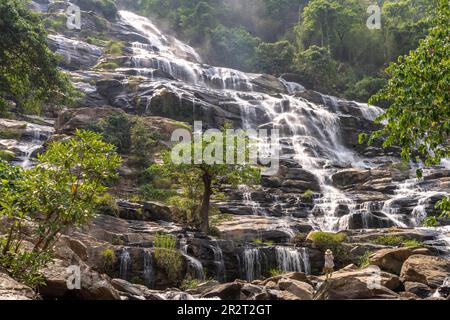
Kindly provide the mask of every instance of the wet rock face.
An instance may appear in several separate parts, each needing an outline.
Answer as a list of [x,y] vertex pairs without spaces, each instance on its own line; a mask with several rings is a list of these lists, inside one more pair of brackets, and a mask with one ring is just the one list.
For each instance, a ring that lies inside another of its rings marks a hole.
[[62,57],[60,64],[61,67],[70,70],[89,69],[96,65],[98,60],[103,54],[102,50],[98,47],[81,41],[69,39],[59,35],[48,35],[49,43],[49,47]]

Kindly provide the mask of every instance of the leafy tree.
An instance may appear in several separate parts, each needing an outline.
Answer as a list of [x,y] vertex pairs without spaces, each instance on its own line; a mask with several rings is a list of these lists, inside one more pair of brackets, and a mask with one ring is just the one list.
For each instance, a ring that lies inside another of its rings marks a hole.
[[[434,25],[425,39],[421,41],[419,47],[407,56],[400,57],[397,63],[392,63],[387,70],[390,76],[389,82],[381,91],[371,98],[370,103],[374,104],[386,100],[390,105],[384,114],[379,117],[378,122],[387,121],[387,126],[370,136],[369,143],[380,137],[386,137],[382,145],[386,147],[397,145],[402,148],[401,155],[405,160],[422,161],[427,165],[439,164],[442,158],[450,157],[450,71],[450,9],[449,1],[441,0],[439,6],[438,14],[434,20]],[[448,199],[439,204],[445,213],[449,211]],[[419,169],[418,174],[422,176]],[[365,138],[364,134],[361,138]]]
[[[1,254],[0,265],[14,277],[26,281],[32,285],[40,283],[39,269],[49,261],[52,248],[61,233],[74,226],[79,226],[88,222],[95,214],[96,199],[105,193],[107,180],[115,176],[115,172],[120,163],[120,158],[115,152],[114,146],[101,141],[101,135],[88,131],[77,131],[72,139],[51,143],[46,152],[38,156],[38,163],[35,168],[25,171],[4,162],[0,163],[1,186],[0,191],[0,217],[5,223],[2,228],[5,235],[0,242],[0,250]],[[23,245],[25,239],[23,227],[31,219],[35,235],[33,241],[34,247],[30,250]]]
[[93,126],[93,130],[102,134],[105,141],[114,145],[117,147],[117,151],[122,154],[126,154],[130,151],[131,147],[131,132],[132,124],[127,115],[123,113],[118,113],[101,120]]
[[282,73],[286,72],[291,68],[294,56],[295,47],[285,40],[274,43],[261,43],[256,49],[256,62],[255,60],[256,68],[261,72],[279,75]]
[[[215,150],[210,154],[216,159],[222,159],[211,164],[203,158],[201,161],[195,161],[195,155],[186,163],[177,163],[173,161],[171,152],[166,152],[163,156],[163,165],[156,164],[151,167],[152,172],[164,175],[170,178],[175,184],[180,186],[191,196],[190,200],[194,200],[189,209],[199,212],[200,218],[201,230],[207,235],[209,231],[210,202],[212,196],[217,193],[219,187],[225,184],[230,184],[234,186],[241,184],[255,184],[259,179],[260,170],[252,166],[247,163],[241,164],[236,163],[227,165],[224,151],[228,148],[233,149],[233,159],[237,159],[237,138],[233,135],[234,146],[227,143],[227,138],[226,127],[220,132],[220,138],[214,134],[204,134],[201,141],[196,143],[192,142],[183,142],[179,145],[184,150],[190,150],[190,155],[201,154],[208,154],[216,139],[223,139],[223,146],[222,155],[219,154],[220,150]],[[246,151],[248,157],[248,147]]]
[[243,28],[228,28],[222,25],[220,25],[212,31],[210,37],[210,43],[211,49],[209,54],[211,59],[222,65],[233,68],[245,71],[251,71],[251,67],[255,57],[256,49],[260,41],[260,39],[253,37],[248,31]]
[[314,45],[306,50],[299,53],[296,57],[296,69],[298,73],[305,77],[305,85],[326,92],[333,92],[337,74],[338,67],[336,62],[332,58],[328,49]]
[[[312,45],[316,45],[329,48],[335,55],[338,60],[344,60],[348,57],[346,51],[349,50],[346,46],[345,41],[358,22],[357,18],[363,16],[362,6],[353,0],[338,1],[336,0],[311,0],[304,9],[302,15],[302,19],[296,29],[302,47],[307,48]],[[362,25],[361,18],[359,24]]]
[[26,8],[27,1],[19,0],[1,0],[0,5],[0,57],[0,112],[5,112],[7,107],[6,100],[13,100],[17,105],[18,111],[39,111],[40,102],[68,103],[74,97],[74,90],[67,78],[57,68],[57,57],[49,49],[47,45],[46,33],[40,24],[39,17]]

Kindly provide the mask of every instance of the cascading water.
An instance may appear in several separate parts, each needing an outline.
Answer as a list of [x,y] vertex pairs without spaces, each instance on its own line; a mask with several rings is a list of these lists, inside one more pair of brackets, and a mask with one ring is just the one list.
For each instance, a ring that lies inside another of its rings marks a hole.
[[300,249],[285,247],[277,246],[275,248],[275,252],[277,264],[278,269],[284,272],[303,272],[307,274],[311,273],[309,258],[307,248],[300,248]]
[[[260,92],[254,81],[258,75],[248,74],[235,70],[204,65],[200,57],[193,48],[171,37],[166,36],[149,20],[127,11],[120,11],[119,15],[122,23],[132,28],[142,35],[146,41],[132,43],[133,56],[132,61],[138,73],[153,80],[148,84],[150,95],[146,95],[146,114],[150,113],[150,103],[152,98],[161,94],[167,90],[178,96],[181,105],[182,101],[192,101],[194,116],[197,97],[197,93],[216,96],[219,106],[231,104],[240,108],[243,130],[256,129],[261,127],[279,129],[281,133],[279,141],[283,151],[281,158],[295,160],[299,167],[313,174],[317,179],[318,189],[314,198],[314,208],[307,219],[313,228],[334,231],[350,228],[354,215],[359,214],[363,228],[395,225],[403,227],[419,225],[426,212],[424,206],[426,194],[416,194],[418,204],[413,213],[413,218],[408,221],[398,217],[391,204],[404,195],[400,185],[392,200],[385,201],[379,211],[372,211],[372,202],[360,203],[354,199],[354,195],[334,187],[329,178],[341,168],[376,168],[380,162],[375,158],[367,158],[346,146],[341,134],[342,118],[348,116],[348,107],[356,115],[355,119],[369,123],[383,113],[383,109],[363,103],[344,101],[332,96],[322,95],[322,104],[316,104],[299,97],[304,90],[300,84],[289,82],[281,78],[278,82],[284,87],[287,94],[280,93],[275,95]],[[253,199],[249,190],[244,190],[244,204],[250,207],[254,216],[266,213],[259,203]],[[290,235],[296,233],[289,228],[291,211],[281,204],[286,232]],[[344,216],[336,213],[343,205],[350,211]],[[156,69],[170,75],[174,80],[167,77],[158,78]]]
[[226,275],[225,264],[222,250],[219,244],[220,243],[214,243],[211,247],[212,250],[214,254],[214,263],[216,266],[217,281],[222,281],[222,282],[226,280]]
[[120,278],[126,280],[128,276],[128,273],[131,262],[131,257],[129,252],[127,248],[123,248],[122,252],[120,256],[120,271],[119,269]]
[[188,254],[188,248],[189,246],[186,238],[182,238],[179,242],[180,251],[181,251],[187,262],[187,271],[190,276],[196,278],[194,279],[204,280],[205,276],[202,263],[198,260]]
[[143,270],[144,278],[146,285],[150,288],[154,287],[155,281],[155,271],[153,265],[153,256],[150,250],[146,248],[143,252]]
[[243,275],[247,281],[252,281],[258,279],[262,277],[262,263],[264,258],[265,258],[258,248],[245,248],[241,259],[242,267],[241,265]]
[[264,212],[260,206],[258,202],[252,200],[252,195],[251,190],[248,186],[244,185],[240,185],[239,187],[238,185],[238,189],[242,194],[245,207],[246,206],[251,208],[252,210],[252,214],[255,215],[264,215]]
[[26,139],[24,141],[20,141],[17,145],[17,149],[21,151],[22,155],[18,157],[18,158],[14,163],[24,168],[28,168],[32,166],[33,162],[32,158],[35,152],[41,148],[54,131],[53,127],[51,127],[49,122],[49,126],[40,125],[32,123],[28,123],[26,127],[24,135]]

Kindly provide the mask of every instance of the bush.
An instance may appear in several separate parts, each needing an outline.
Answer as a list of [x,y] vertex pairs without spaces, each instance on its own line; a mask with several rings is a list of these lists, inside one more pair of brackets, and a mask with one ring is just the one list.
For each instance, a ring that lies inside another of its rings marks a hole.
[[338,67],[336,61],[333,60],[328,49],[313,45],[306,50],[297,54],[296,59],[296,71],[303,76],[306,82],[302,84],[309,88],[326,93],[335,93],[335,85],[337,82]]
[[[116,175],[116,170],[120,164],[120,158],[115,152],[113,146],[101,141],[101,136],[93,132],[77,130],[75,134],[71,139],[51,143],[48,147],[46,152],[38,156],[38,164],[33,168],[25,171],[2,161],[0,163],[0,221],[4,222],[0,227],[6,236],[0,243],[0,267],[17,279],[23,280],[28,284],[33,285],[39,281],[39,272],[50,259],[50,254],[61,233],[69,228],[80,226],[88,222],[95,214],[95,199],[103,194],[106,190],[105,181]],[[32,225],[35,237],[33,243],[34,247],[29,250],[23,245],[25,238],[23,230],[24,225],[29,225],[29,221],[33,221]]]
[[132,125],[127,115],[122,113],[118,113],[110,116],[108,118],[100,120],[100,121],[92,127],[97,132],[101,133],[105,141],[114,145],[117,147],[117,151],[122,154],[128,154],[131,148],[131,129]]
[[367,102],[371,96],[375,94],[383,88],[387,82],[385,78],[364,77],[363,79],[357,82],[349,89],[345,92],[345,96],[350,99],[354,99],[354,100]]
[[420,241],[413,239],[408,239],[402,236],[396,235],[382,235],[384,236],[380,236],[373,240],[374,243],[382,245],[391,246],[395,246],[414,247],[419,247],[423,245]]
[[370,264],[370,257],[372,253],[371,251],[366,251],[360,258],[359,256],[359,261],[358,265],[360,269],[364,269],[368,267]]
[[310,235],[309,240],[313,241],[314,245],[322,251],[329,249],[335,252],[339,248],[341,243],[345,241],[348,237],[343,233],[335,233],[319,231],[315,231]]
[[314,192],[308,189],[309,190],[307,190],[302,194],[302,198],[309,200],[311,200],[314,195]]
[[275,277],[283,274],[283,271],[277,268],[273,268],[269,270],[269,273],[271,277]]
[[117,260],[117,259],[116,255],[113,249],[109,248],[105,248],[101,253],[102,265],[102,271],[106,273],[112,272],[114,270],[114,266]]
[[257,239],[255,239],[254,242],[254,244],[258,244],[262,245],[273,246],[274,244],[274,242],[269,240]]
[[95,69],[99,69],[112,70],[119,68],[119,65],[115,62],[103,62],[99,64],[95,67]]
[[119,212],[119,208],[116,202],[116,200],[111,194],[107,193],[96,198],[97,209],[100,213],[109,215],[118,216]]
[[0,160],[8,161],[8,162],[12,161],[15,157],[15,154],[13,152],[6,150],[0,150]]
[[173,236],[164,234],[160,234],[155,237],[153,242],[154,250],[154,256],[156,263],[159,267],[165,271],[169,279],[176,282],[179,278],[182,268],[183,261],[182,260],[182,255],[176,247],[176,238]]
[[184,291],[197,288],[200,283],[202,283],[202,280],[201,280],[194,278],[190,275],[188,275],[182,282],[180,286],[180,289]]
[[141,186],[140,190],[141,196],[142,194],[143,199],[151,201],[153,200],[156,201],[165,201],[169,200],[170,197],[176,196],[177,192],[173,190],[156,188],[151,184],[146,184],[142,186]]
[[116,41],[112,40],[106,44],[105,53],[112,55],[117,56],[123,55],[124,44],[120,41]]

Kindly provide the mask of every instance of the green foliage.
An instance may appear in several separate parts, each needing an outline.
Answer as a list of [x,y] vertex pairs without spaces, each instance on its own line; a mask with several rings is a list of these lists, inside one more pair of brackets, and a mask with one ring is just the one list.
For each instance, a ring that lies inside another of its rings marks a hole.
[[160,234],[155,237],[153,242],[154,250],[154,257],[156,262],[158,266],[164,270],[171,281],[175,281],[179,278],[183,265],[182,255],[176,247],[176,238],[173,236],[165,234]]
[[422,242],[419,241],[415,239],[408,239],[402,236],[396,235],[382,235],[384,236],[380,236],[373,240],[374,243],[382,245],[393,246],[415,247],[419,247],[423,245]]
[[[200,213],[200,218],[201,228],[204,233],[208,234],[211,195],[217,193],[216,189],[221,185],[226,183],[236,187],[241,184],[254,184],[258,182],[260,178],[260,170],[248,164],[228,164],[224,157],[227,153],[227,149],[234,150],[233,156],[236,161],[237,157],[237,141],[238,137],[234,134],[232,139],[227,137],[226,127],[216,134],[202,134],[202,140],[196,143],[192,142],[183,142],[174,147],[173,152],[164,152],[162,155],[163,164],[155,164],[146,171],[154,176],[158,175],[169,178],[172,182],[173,186],[181,190],[182,203],[187,212],[186,215],[193,217]],[[176,163],[172,161],[172,154],[177,155],[181,154],[186,155],[207,154],[207,151],[211,151],[211,156],[216,156],[214,163],[207,163],[204,158],[195,160],[195,155],[187,159],[186,163]],[[215,139],[223,139],[222,144],[222,158],[218,160],[220,154],[218,150],[211,150],[211,146],[215,146]],[[248,160],[249,151],[247,147],[246,154],[246,159]],[[227,140],[233,141],[233,146],[229,145]]]
[[364,269],[368,267],[370,264],[370,257],[372,254],[372,252],[370,251],[366,251],[363,255],[359,257],[359,261],[358,266],[360,269]]
[[117,151],[122,154],[126,154],[130,151],[131,147],[131,132],[132,124],[127,115],[123,113],[117,113],[119,114],[114,114],[106,118],[99,121],[93,128],[97,132],[101,133],[105,141],[114,145],[117,147]]
[[120,41],[110,40],[111,41],[107,42],[105,49],[105,53],[108,54],[115,56],[118,56],[123,55],[124,45],[124,43]]
[[106,273],[110,273],[114,270],[114,266],[117,261],[117,258],[115,253],[113,249],[111,248],[106,248],[101,251],[102,270],[101,271]]
[[180,286],[180,289],[184,291],[192,289],[196,289],[203,281],[192,277],[193,276],[189,275],[185,278],[184,278]]
[[255,56],[255,69],[261,72],[276,75],[280,75],[287,72],[291,69],[294,57],[295,48],[288,41],[284,40],[274,43],[260,43],[256,49]]
[[357,82],[352,86],[345,92],[345,96],[350,99],[356,99],[364,101],[368,101],[370,97],[377,93],[377,92],[383,88],[387,81],[383,78],[378,78],[367,76],[361,80]]
[[132,125],[131,132],[131,153],[135,162],[140,166],[144,168],[152,163],[152,157],[155,152],[157,145],[158,134],[146,126],[144,121],[140,118],[134,118]]
[[116,202],[116,199],[109,193],[104,193],[104,194],[97,197],[95,201],[96,203],[96,210],[101,213],[116,216],[118,216],[119,212],[119,208]]
[[252,242],[255,244],[260,245],[273,246],[274,244],[274,242],[269,240],[257,239],[256,239]]
[[448,27],[450,20],[450,11],[448,1],[441,1],[440,9],[429,35],[421,42],[419,47],[407,56],[399,58],[397,63],[391,64],[387,70],[391,77],[386,87],[370,99],[372,104],[381,101],[387,101],[391,104],[384,114],[379,117],[378,122],[385,120],[389,123],[370,137],[369,143],[380,137],[386,137],[382,146],[387,147],[395,145],[402,147],[401,155],[405,160],[424,161],[426,165],[438,164],[442,158],[450,156],[450,148],[448,141],[450,130],[450,122],[448,116],[450,112],[450,73],[445,70],[450,67],[450,31]]
[[251,71],[254,60],[255,60],[256,50],[260,42],[260,40],[252,36],[248,31],[243,28],[228,28],[220,24],[218,27],[211,31],[211,51],[210,56],[216,63],[224,65],[228,67],[245,71]]
[[342,233],[335,233],[320,231],[316,231],[310,234],[310,239],[319,250],[324,251],[329,249],[336,253],[338,252],[340,246],[347,238],[346,234]]
[[[120,158],[115,152],[113,146],[102,141],[100,135],[87,131],[77,131],[70,140],[50,143],[46,152],[38,156],[38,164],[32,169],[24,171],[5,162],[0,162],[0,219],[5,222],[0,229],[1,233],[6,235],[2,241],[0,247],[2,257],[1,266],[14,276],[29,273],[32,282],[39,278],[35,271],[40,269],[45,262],[60,234],[70,227],[79,226],[88,222],[95,215],[96,199],[106,191],[105,182],[114,175],[120,163]],[[33,220],[34,235],[33,248],[25,250],[23,229],[26,221]]]
[[9,161],[7,162],[11,161],[15,158],[15,154],[13,152],[6,150],[0,150],[0,160]]
[[[387,126],[371,135],[368,141],[369,145],[379,138],[384,137],[383,147],[398,146],[402,148],[401,155],[406,161],[411,160],[418,162],[422,161],[427,165],[439,164],[442,159],[450,156],[450,146],[449,142],[450,128],[449,114],[450,114],[450,65],[450,31],[448,27],[450,22],[450,4],[445,0],[439,1],[438,14],[433,20],[431,29],[427,37],[421,41],[419,47],[407,56],[400,57],[397,63],[392,63],[387,70],[390,76],[389,82],[381,91],[371,98],[370,102],[375,103],[385,101],[389,102],[389,107],[384,114],[379,117],[378,122],[387,121]],[[438,206],[443,205],[441,218],[450,216],[446,208],[447,199],[440,202]],[[431,217],[424,222],[428,225],[437,224],[437,218]],[[421,171],[416,172],[421,176]]]
[[20,0],[0,1],[0,27],[2,31],[0,35],[0,110],[0,114],[4,112],[6,99],[16,101],[17,111],[40,112],[41,102],[69,103],[73,100],[75,95],[74,90],[68,79],[57,67],[57,56],[50,51],[47,45],[46,33],[40,22],[40,17],[26,8],[26,1]]
[[334,87],[337,81],[337,71],[338,67],[336,62],[332,58],[329,51],[327,49],[313,45],[306,50],[297,54],[296,59],[296,69],[305,79],[304,85],[326,92],[334,92]]
[[308,200],[312,199],[313,195],[314,197],[314,193],[313,191],[308,189],[309,190],[307,190],[302,194],[302,198],[306,199],[310,199]]
[[96,69],[114,70],[120,67],[117,63],[112,61],[107,61],[109,62],[103,62],[94,67]]
[[112,19],[116,17],[117,13],[116,1],[114,0],[75,0],[73,3],[79,6],[82,10],[87,11],[93,11],[104,16],[104,17],[108,19]]
[[177,193],[175,190],[171,190],[156,188],[151,184],[144,184],[140,189],[140,193],[145,200],[150,200],[162,201],[166,202],[167,201],[171,198],[177,195]]
[[270,277],[274,277],[278,276],[283,275],[284,272],[281,270],[277,268],[273,268],[269,270],[269,273]]

